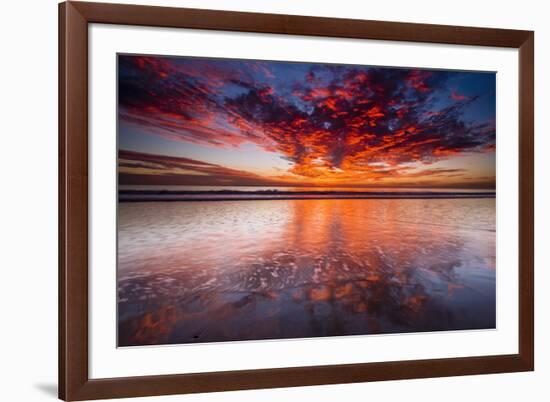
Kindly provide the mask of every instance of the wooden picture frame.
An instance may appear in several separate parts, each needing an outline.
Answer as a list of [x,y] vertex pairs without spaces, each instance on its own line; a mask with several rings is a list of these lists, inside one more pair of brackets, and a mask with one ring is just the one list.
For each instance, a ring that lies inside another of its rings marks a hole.
[[[533,269],[534,219],[534,32],[527,31],[327,18],[112,4],[66,2],[59,5],[59,397],[64,400],[79,400],[283,387],[434,377],[525,371],[534,370],[534,273]],[[88,148],[88,27],[90,23],[201,29],[416,42],[519,48],[519,262],[519,354],[507,355],[302,367],[102,379],[90,379],[88,371]]]

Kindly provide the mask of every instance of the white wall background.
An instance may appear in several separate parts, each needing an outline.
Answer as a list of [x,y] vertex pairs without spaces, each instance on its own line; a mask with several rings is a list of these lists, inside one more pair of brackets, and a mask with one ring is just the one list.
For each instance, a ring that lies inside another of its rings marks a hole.
[[[0,199],[0,273],[0,370],[1,376],[0,399],[8,401],[32,401],[55,400],[57,375],[57,0],[27,0],[2,3],[0,78],[0,181],[2,188]],[[550,148],[549,94],[544,89],[550,89],[550,26],[545,1],[525,0],[521,2],[462,0],[458,2],[394,0],[387,2],[366,2],[354,0],[231,0],[195,0],[129,1],[117,0],[121,2],[248,11],[479,26],[536,30],[536,363],[536,373],[506,374],[360,384],[249,391],[140,399],[144,401],[225,402],[279,401],[283,400],[327,402],[336,400],[361,401],[367,399],[421,401],[505,400],[547,401],[550,397],[550,347],[548,343],[550,336],[550,294],[544,286],[550,282],[548,242],[550,238],[548,226],[550,187],[545,173],[550,171],[550,159],[545,154]]]

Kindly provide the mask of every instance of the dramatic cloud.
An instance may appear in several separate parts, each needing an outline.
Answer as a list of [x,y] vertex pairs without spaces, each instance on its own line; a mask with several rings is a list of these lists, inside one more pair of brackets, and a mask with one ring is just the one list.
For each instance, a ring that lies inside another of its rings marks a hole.
[[[481,118],[473,113],[483,97],[494,97],[494,93],[465,94],[457,89],[457,81],[475,78],[472,73],[330,65],[180,58],[119,56],[119,117],[122,123],[139,127],[149,133],[179,141],[211,147],[234,148],[250,143],[267,152],[275,153],[290,163],[288,170],[274,180],[318,182],[370,181],[389,177],[418,175],[419,170],[411,170],[411,163],[428,165],[460,155],[475,153],[493,153],[495,145],[494,110],[489,110],[487,118]],[[211,174],[211,166],[200,167],[196,162],[193,169],[188,166],[181,168]],[[438,169],[431,169],[427,176],[433,175]]]
[[204,184],[206,176],[210,185],[268,185],[274,183],[255,174],[187,158],[165,156],[124,150],[119,150],[119,184],[156,184],[160,183],[176,185],[180,184],[191,185],[199,185]]
[[[198,186],[208,184],[214,186],[292,186],[296,184],[290,176],[283,175],[269,178],[245,171],[222,166],[188,158],[159,155],[123,150],[119,150],[118,158],[119,174],[119,184],[126,185],[193,185]],[[413,172],[406,172],[406,168],[399,173],[401,179],[406,181],[402,184],[439,187],[444,187],[449,184],[448,179],[455,177],[464,177],[465,169],[453,169],[429,168]],[[484,178],[480,181],[468,183],[470,188],[484,188],[491,187],[491,178]],[[395,172],[381,170],[377,173],[383,176],[396,174]],[[304,186],[315,186],[315,181],[300,183]],[[452,187],[457,188],[465,187],[456,182]],[[423,184],[418,179],[429,180]]]

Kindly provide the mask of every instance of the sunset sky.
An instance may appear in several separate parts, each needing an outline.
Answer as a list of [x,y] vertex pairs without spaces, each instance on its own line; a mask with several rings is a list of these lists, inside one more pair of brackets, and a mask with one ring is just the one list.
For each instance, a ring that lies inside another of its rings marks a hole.
[[456,188],[491,189],[495,187],[495,125],[496,105],[494,73],[442,71],[343,65],[174,57],[153,57],[119,55],[119,184],[141,185],[278,186]]

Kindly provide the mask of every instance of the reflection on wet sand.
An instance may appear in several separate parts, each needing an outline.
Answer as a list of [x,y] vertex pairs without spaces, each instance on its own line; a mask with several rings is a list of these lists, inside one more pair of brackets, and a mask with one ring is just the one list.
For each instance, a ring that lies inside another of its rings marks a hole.
[[119,346],[345,335],[487,328],[495,328],[495,199],[395,200],[349,200],[309,200],[143,203],[120,203],[119,208],[119,277],[118,286]]

